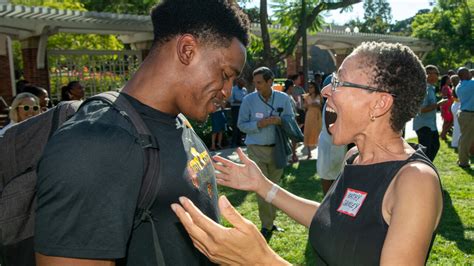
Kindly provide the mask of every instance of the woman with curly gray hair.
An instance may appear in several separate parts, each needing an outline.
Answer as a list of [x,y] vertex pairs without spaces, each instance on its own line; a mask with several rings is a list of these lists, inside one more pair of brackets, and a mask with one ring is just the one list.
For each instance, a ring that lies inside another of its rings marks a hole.
[[[300,198],[281,188],[267,179],[253,162],[239,150],[239,155],[243,164],[237,164],[216,156],[219,184],[243,190],[254,191],[295,220],[309,228],[309,239],[315,251],[317,265],[422,265],[426,262],[442,212],[442,195],[439,177],[433,164],[417,146],[408,144],[401,136],[401,129],[418,111],[424,96],[426,85],[426,76],[421,62],[408,47],[396,44],[370,42],[361,44],[345,59],[329,85],[323,88],[322,95],[327,98],[326,123],[336,145],[352,143],[357,145],[347,153],[344,168],[321,203]],[[282,265],[288,264],[271,249],[259,234],[256,226],[239,215],[223,195],[219,203],[223,215],[235,228],[225,228],[209,220],[186,198],[180,198],[181,205],[176,204],[172,206],[197,247],[213,261],[221,263]]]

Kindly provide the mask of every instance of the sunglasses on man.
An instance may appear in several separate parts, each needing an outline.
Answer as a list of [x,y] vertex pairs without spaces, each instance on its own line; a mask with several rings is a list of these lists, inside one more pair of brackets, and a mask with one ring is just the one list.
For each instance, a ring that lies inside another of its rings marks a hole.
[[31,109],[34,111],[39,111],[40,109],[41,108],[37,105],[29,106],[31,105],[20,105],[16,108],[21,108],[25,111],[29,111]]

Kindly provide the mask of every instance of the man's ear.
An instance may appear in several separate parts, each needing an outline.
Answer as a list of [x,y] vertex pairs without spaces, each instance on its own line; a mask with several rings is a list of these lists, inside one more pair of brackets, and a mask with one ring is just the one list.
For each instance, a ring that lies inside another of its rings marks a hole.
[[393,100],[394,102],[393,96],[387,93],[379,93],[376,101],[374,107],[374,115],[377,117],[383,116],[385,114],[390,111],[393,105]]
[[192,35],[188,34],[184,34],[184,35],[179,36],[177,40],[177,55],[181,63],[188,66],[196,54],[197,44],[197,42],[196,38]]

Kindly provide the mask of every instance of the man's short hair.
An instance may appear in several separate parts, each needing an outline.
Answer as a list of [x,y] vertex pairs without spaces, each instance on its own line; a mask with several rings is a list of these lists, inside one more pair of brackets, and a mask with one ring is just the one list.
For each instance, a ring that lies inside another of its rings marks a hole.
[[199,0],[164,0],[154,7],[151,12],[151,17],[154,29],[154,44],[163,44],[180,34],[190,34],[201,40],[209,42],[218,46],[228,47],[235,36],[244,46],[247,46],[249,39],[249,20],[247,15],[235,4],[231,1],[217,0],[209,0],[205,1]]
[[434,72],[438,74],[439,74],[439,72],[438,68],[434,65],[427,65],[426,67],[425,65],[425,70],[427,74]]
[[30,84],[23,87],[22,92],[27,92],[32,94],[39,98],[45,94],[46,92],[46,97],[47,95],[48,97],[47,92],[44,88]]
[[253,71],[253,76],[255,76],[261,74],[263,77],[265,81],[267,81],[271,79],[273,80],[274,79],[274,75],[272,71],[267,67],[259,67]]

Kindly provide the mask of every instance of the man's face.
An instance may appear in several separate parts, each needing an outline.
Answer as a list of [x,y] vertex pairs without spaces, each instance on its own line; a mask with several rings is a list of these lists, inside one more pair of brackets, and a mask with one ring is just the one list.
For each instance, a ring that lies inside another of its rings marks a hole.
[[201,44],[199,47],[200,51],[193,60],[193,65],[189,67],[188,77],[182,77],[187,79],[187,83],[181,94],[177,103],[179,110],[188,117],[195,120],[205,122],[209,114],[215,112],[221,103],[230,96],[233,82],[240,74],[246,59],[246,49],[238,39],[234,38],[229,47],[221,47],[208,44]]
[[273,81],[274,80],[270,79],[267,81],[266,82],[262,74],[258,74],[253,77],[253,81],[256,89],[260,95],[265,96],[269,95],[269,92],[270,94],[272,88],[271,88]]
[[439,75],[438,71],[434,70],[428,70],[427,73],[427,82],[430,84],[434,84],[438,81],[438,77]]
[[72,100],[81,100],[84,98],[85,94],[84,88],[80,83],[76,83],[73,87],[69,92],[70,98]]

